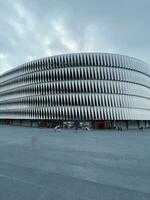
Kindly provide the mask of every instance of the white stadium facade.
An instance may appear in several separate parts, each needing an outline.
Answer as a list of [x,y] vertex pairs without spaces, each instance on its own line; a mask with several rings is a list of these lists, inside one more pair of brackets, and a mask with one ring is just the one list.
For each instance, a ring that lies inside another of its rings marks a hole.
[[0,77],[0,119],[1,123],[21,125],[21,124],[34,126],[38,125],[48,127],[54,127],[58,125],[62,127],[80,127],[107,128],[141,128],[150,126],[150,65],[140,60],[130,57],[116,54],[102,53],[75,53],[48,57],[29,62],[12,69],[4,73]]

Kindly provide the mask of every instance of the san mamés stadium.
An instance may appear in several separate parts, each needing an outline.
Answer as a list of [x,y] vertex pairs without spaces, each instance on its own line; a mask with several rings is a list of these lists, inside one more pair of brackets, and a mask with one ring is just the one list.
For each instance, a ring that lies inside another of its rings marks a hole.
[[150,113],[150,65],[140,60],[130,57],[121,55],[105,53],[76,53],[74,54],[59,55],[40,59],[26,63],[6,72],[0,76],[0,118],[1,122],[9,124],[29,124],[33,126],[37,124],[42,124],[48,127],[54,127],[58,125],[64,127],[82,127],[86,126],[96,128],[115,128],[119,127],[126,128],[132,128],[149,127]]

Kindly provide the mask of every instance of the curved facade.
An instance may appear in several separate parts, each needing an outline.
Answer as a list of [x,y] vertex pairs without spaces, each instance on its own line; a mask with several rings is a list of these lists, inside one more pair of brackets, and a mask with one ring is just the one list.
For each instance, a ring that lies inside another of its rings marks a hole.
[[76,54],[70,54],[54,56],[28,62],[5,73],[0,76],[0,119],[39,119],[62,120],[150,120],[150,66],[146,63],[140,60],[125,56],[115,54],[99,53],[80,53]]

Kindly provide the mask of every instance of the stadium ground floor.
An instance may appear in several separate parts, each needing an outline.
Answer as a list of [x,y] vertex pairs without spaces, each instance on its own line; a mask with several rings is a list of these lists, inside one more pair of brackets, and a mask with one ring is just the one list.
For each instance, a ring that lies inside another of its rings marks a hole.
[[101,120],[85,121],[75,120],[77,121],[57,120],[41,120],[15,119],[0,119],[0,124],[14,125],[19,126],[38,127],[49,128],[53,128],[57,127],[60,128],[64,128],[87,129],[85,128],[92,129],[116,129],[120,130],[129,129],[141,129],[150,128],[150,121],[140,120],[139,121],[135,120]]

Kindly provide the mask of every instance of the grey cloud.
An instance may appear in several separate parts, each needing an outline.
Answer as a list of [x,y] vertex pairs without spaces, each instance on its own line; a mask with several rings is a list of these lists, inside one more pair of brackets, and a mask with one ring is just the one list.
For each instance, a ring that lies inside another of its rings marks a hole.
[[150,34],[149,22],[150,16],[149,12],[150,4],[150,0],[144,0],[140,1],[134,0],[130,1],[130,0],[77,0],[76,1],[70,0],[34,0],[30,1],[22,0],[13,0],[15,1],[6,0],[1,2],[0,13],[0,65],[2,71],[25,62],[31,59],[35,59],[40,57],[68,52],[101,51],[118,53],[138,57],[150,63],[150,56],[149,58]]

